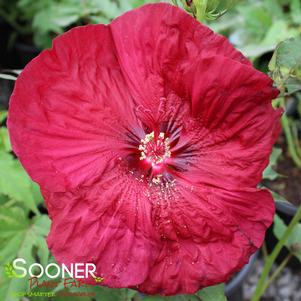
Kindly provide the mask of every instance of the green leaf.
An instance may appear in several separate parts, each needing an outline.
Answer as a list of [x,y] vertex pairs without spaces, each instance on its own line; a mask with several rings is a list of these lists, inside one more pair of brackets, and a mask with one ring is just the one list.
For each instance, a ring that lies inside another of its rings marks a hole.
[[43,196],[41,194],[40,190],[39,185],[32,181],[31,182],[31,189],[32,195],[36,205],[38,205],[42,203],[43,203]]
[[0,123],[2,123],[5,119],[7,116],[7,111],[0,111]]
[[3,206],[7,205],[8,201],[9,201],[9,197],[5,195],[0,193],[0,207]]
[[[285,245],[290,251],[292,253],[301,261],[301,225],[299,222],[293,229],[285,244]],[[279,241],[287,229],[286,225],[280,217],[276,214],[274,218],[274,223],[273,232]]]
[[200,297],[200,299],[203,301],[227,301],[227,299],[224,293],[224,284],[218,284],[220,285],[211,286],[203,289],[196,294]]
[[287,94],[291,94],[300,90],[301,80],[301,38],[296,38],[292,39],[289,39],[279,43],[277,47],[269,64],[269,68],[272,72],[272,76],[277,85],[281,86],[286,88]]
[[250,58],[254,58],[259,57],[264,54],[274,50],[275,48],[275,46],[271,45],[251,44],[247,45],[242,47],[240,47],[240,51],[246,56]]
[[274,147],[271,156],[270,154],[269,164],[266,168],[263,173],[263,179],[275,180],[279,175],[273,168],[276,164],[278,159],[282,152],[282,149],[280,148]]
[[261,5],[257,2],[256,4],[252,5],[245,5],[238,7],[238,12],[242,17],[244,20],[244,28],[253,38],[253,42],[257,42],[261,41],[273,23],[272,15]]
[[279,43],[273,55],[273,57],[270,63],[269,67],[271,71],[275,71],[277,69],[284,68],[290,70],[299,66],[301,66],[301,41],[300,37],[295,39],[292,38]]
[[86,8],[89,13],[89,15],[94,16],[104,16],[110,20],[116,17],[121,13],[121,8],[120,10],[118,6],[114,1],[106,0],[99,1],[97,0],[90,0],[87,4]]
[[161,296],[157,295],[159,296],[143,296],[145,297],[141,298],[141,301],[197,301],[201,300],[196,296],[198,295],[178,295],[170,297],[165,297]]
[[[12,208],[0,208],[0,258],[5,258],[5,262],[13,259],[17,256],[26,257],[30,260],[33,259],[32,254],[32,250],[33,246],[40,247],[41,240],[48,234],[50,227],[50,221],[47,215],[41,215],[37,216],[31,220],[28,220],[24,212],[21,208],[16,207]],[[44,257],[45,255],[45,249],[44,251]]]
[[301,90],[301,81],[298,79],[294,77],[289,78],[286,82],[286,84],[287,94],[290,95]]
[[230,29],[240,23],[241,19],[239,15],[225,15],[222,20],[223,21],[218,21],[212,22],[208,24],[212,30],[219,33]]
[[298,29],[290,29],[288,24],[282,20],[278,20],[271,25],[267,30],[262,40],[258,43],[248,43],[242,47],[241,46],[241,51],[247,56],[253,58],[258,57],[268,52],[272,51],[276,48],[278,43],[285,39],[289,37],[294,37],[298,35]]
[[47,34],[52,32],[55,33],[61,33],[63,32],[62,27],[70,25],[78,19],[77,15],[62,16],[62,19],[58,18],[60,17],[59,13],[55,12],[55,10],[51,8],[52,9],[41,11],[35,15],[33,22],[33,28],[35,28],[36,32],[40,34]]
[[278,201],[290,203],[286,200],[287,199],[274,191],[270,190],[270,191],[272,194],[274,201],[278,202],[276,201]]
[[[56,297],[49,299],[48,297],[45,301],[53,300],[54,301],[69,301],[67,300],[74,301],[93,301],[96,299],[91,299],[91,297],[81,296],[71,298],[64,296],[54,296]],[[35,299],[30,299],[30,301],[41,301],[41,299],[42,298],[38,297]],[[102,299],[98,300],[101,301],[102,301]],[[79,291],[78,289],[77,292]]]
[[291,8],[290,9],[292,18],[294,23],[299,24],[300,26],[301,22],[301,5],[300,0],[291,0],[291,5],[290,3]]
[[24,286],[25,280],[20,279],[16,278],[9,278],[5,276],[3,271],[1,271],[0,285],[0,289],[1,301],[16,301],[20,300],[20,297],[14,296],[13,293],[21,291],[24,291]]
[[284,18],[284,15],[283,10],[281,6],[277,1],[273,0],[264,0],[264,5],[267,10],[270,14],[278,19],[280,18]]
[[289,24],[283,20],[276,20],[278,21],[274,22],[265,35],[265,36],[261,43],[263,45],[267,45],[271,46],[276,47],[278,43],[286,39],[298,36],[299,33],[297,29],[293,29],[289,28]]
[[11,146],[9,137],[7,128],[3,127],[1,127],[0,130],[0,151],[1,149],[7,152],[10,152],[11,150]]
[[30,179],[19,162],[18,160],[14,159],[12,155],[0,150],[0,193],[4,194],[17,201],[23,204],[27,208],[31,210],[37,214],[39,214],[33,197],[32,188],[32,183]]
[[[89,290],[91,292],[95,292],[96,294],[96,298],[97,300],[108,301],[131,301],[134,296],[138,294],[137,291],[136,291],[129,289],[113,289],[105,287],[97,286],[93,286],[95,287],[90,287]],[[144,297],[143,300],[145,300]]]
[[[10,278],[5,275],[5,269],[4,265],[8,262],[18,257],[24,258],[28,264],[34,263],[37,257],[34,250],[39,249],[42,240],[45,240],[45,237],[49,230],[50,226],[50,222],[47,215],[40,215],[29,221],[25,213],[21,208],[16,207],[14,208],[0,208],[0,271],[1,275],[0,282],[0,292],[1,300],[10,301],[18,300],[19,298],[14,297],[11,293],[19,291],[26,291],[28,283],[27,278]],[[47,257],[44,250],[44,259]]]

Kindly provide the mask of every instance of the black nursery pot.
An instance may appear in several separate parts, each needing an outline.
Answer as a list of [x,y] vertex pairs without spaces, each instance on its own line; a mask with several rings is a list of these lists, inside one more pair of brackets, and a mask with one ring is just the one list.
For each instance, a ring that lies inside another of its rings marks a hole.
[[252,255],[249,261],[249,263],[244,266],[226,285],[225,289],[225,293],[229,301],[242,301],[244,300],[243,289],[243,284],[246,279],[253,269],[258,256],[258,251]]
[[287,116],[295,118],[299,118],[298,113],[298,108],[297,110],[298,104],[298,100],[295,98],[290,97],[286,105],[285,112]]
[[34,58],[42,51],[40,49],[32,45],[29,45],[21,42],[17,42],[15,45],[16,52],[18,57],[19,64],[20,64],[19,68],[22,69]]
[[294,215],[295,215],[297,211],[297,207],[290,203],[281,201],[277,201],[276,203],[276,207],[277,213],[285,218],[289,219],[289,221],[291,220]]

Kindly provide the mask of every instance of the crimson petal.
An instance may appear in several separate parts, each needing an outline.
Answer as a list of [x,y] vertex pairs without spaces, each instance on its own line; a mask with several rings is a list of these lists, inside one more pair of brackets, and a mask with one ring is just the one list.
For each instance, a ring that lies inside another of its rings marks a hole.
[[103,25],[91,25],[73,29],[54,40],[52,49],[44,51],[27,66],[18,78],[10,103],[8,123],[12,145],[22,164],[33,179],[45,188],[54,191],[65,191],[81,185],[89,185],[105,171],[107,162],[121,155],[124,147],[124,139],[123,134],[128,126],[135,127],[138,122],[132,110],[137,106],[129,93],[114,52],[114,45],[109,28]]

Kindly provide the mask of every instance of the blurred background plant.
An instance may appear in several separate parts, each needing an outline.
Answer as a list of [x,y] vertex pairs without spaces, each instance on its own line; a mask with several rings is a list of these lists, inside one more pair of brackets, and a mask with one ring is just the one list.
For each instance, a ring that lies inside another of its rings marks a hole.
[[[130,9],[145,3],[147,1],[141,0],[44,0],[0,0],[0,24],[6,24],[6,29],[2,28],[2,42],[2,57],[4,57],[4,62],[11,68],[23,68],[32,58],[38,54],[40,50],[50,47],[52,39],[57,35],[62,33],[75,26],[81,25],[102,23],[107,24],[115,17]],[[18,59],[17,61],[10,57],[11,52],[16,52]]]
[[236,4],[240,0],[226,0],[222,1],[218,0],[171,0],[174,4],[181,7],[201,22],[204,22],[212,20],[216,20],[222,16]]
[[[253,291],[252,301],[258,301],[281,274],[287,265],[300,270],[301,252],[301,226],[299,222],[301,217],[301,72],[301,0],[169,0],[184,9],[195,18],[205,23],[214,30],[225,36],[251,60],[256,68],[270,75],[280,91],[280,95],[274,102],[274,106],[284,108],[285,112],[281,121],[283,130],[272,152],[269,165],[264,172],[262,185],[271,190],[276,202],[277,212],[273,227],[269,230],[262,251],[264,261],[261,276]],[[0,0],[0,65],[3,70],[0,77],[0,164],[0,297],[4,300],[15,301],[21,298],[13,297],[10,292],[28,290],[28,284],[15,278],[2,277],[5,264],[14,258],[22,256],[30,263],[37,261],[42,263],[53,262],[44,239],[49,230],[50,222],[38,188],[29,178],[12,152],[5,124],[8,102],[18,71],[5,69],[20,69],[42,49],[49,47],[53,38],[74,26],[95,23],[107,23],[125,11],[148,2],[143,0]],[[96,295],[94,299],[107,301],[140,300],[142,296],[131,290],[113,290],[105,288],[90,288]],[[169,300],[207,300],[222,301],[226,300],[223,293],[224,287],[223,285],[201,291],[195,296],[174,296]],[[170,299],[156,296],[144,297],[145,301]],[[64,289],[60,286],[52,291],[58,292]]]
[[32,43],[37,47],[41,49],[50,47],[52,39],[57,35],[62,33],[73,26],[79,25],[103,23],[109,23],[115,17],[128,10],[145,2],[142,0],[118,0],[114,1],[108,0],[44,0],[13,0],[9,1],[2,1],[0,4],[0,17],[9,24],[14,30],[11,37],[13,40],[17,37],[25,42]]
[[[269,60],[265,59],[264,54],[269,53],[274,50],[277,44],[282,41],[291,37],[296,37],[300,35],[301,31],[301,4],[299,0],[242,0],[226,15],[221,19],[211,24],[213,29],[229,37],[230,41],[246,55],[254,61],[262,68],[267,71],[267,63]],[[261,67],[260,58],[265,64]]]

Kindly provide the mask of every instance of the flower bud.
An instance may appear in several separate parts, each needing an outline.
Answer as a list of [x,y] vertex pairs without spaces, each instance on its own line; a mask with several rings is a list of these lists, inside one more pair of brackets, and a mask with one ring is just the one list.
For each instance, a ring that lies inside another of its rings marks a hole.
[[225,13],[230,8],[236,3],[240,0],[181,0],[185,10],[192,14],[195,18],[199,20],[199,21],[212,20],[216,19]]

